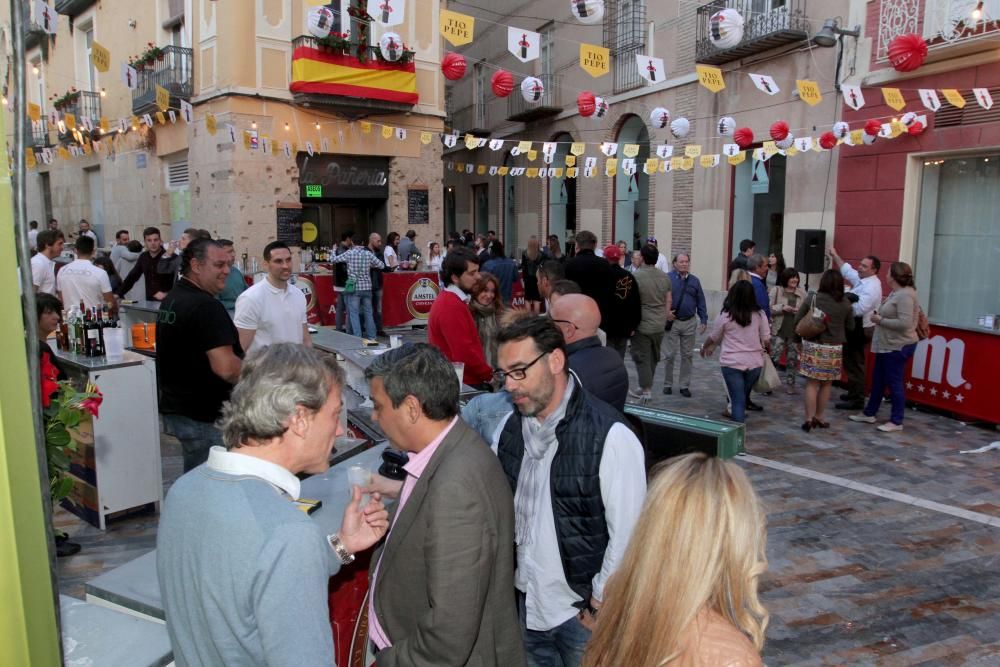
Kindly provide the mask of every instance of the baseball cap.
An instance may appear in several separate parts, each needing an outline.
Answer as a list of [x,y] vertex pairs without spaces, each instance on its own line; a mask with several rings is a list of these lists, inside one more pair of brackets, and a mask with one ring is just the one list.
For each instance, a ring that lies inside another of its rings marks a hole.
[[655,236],[648,236],[646,240],[647,243],[657,244],[658,242]]
[[603,250],[603,254],[604,258],[608,260],[617,262],[622,256],[621,252],[617,245],[607,245]]

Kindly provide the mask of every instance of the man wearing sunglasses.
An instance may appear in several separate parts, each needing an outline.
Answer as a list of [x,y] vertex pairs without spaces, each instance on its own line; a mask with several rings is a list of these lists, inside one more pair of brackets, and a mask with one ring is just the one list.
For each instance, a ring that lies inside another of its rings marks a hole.
[[511,395],[515,409],[500,425],[492,443],[514,493],[516,560],[515,584],[524,641],[530,664],[579,665],[602,601],[605,584],[619,565],[642,506],[646,488],[643,449],[619,412],[587,391],[569,370],[564,337],[559,325],[548,317],[535,316],[518,320],[498,331],[498,369],[493,376]]

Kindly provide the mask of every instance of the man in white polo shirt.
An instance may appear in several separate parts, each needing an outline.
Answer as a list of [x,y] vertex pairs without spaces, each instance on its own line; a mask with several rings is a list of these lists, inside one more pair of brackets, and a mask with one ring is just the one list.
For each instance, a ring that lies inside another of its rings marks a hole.
[[266,345],[284,342],[312,345],[308,331],[305,295],[299,288],[288,283],[292,270],[292,259],[289,247],[284,242],[274,241],[265,246],[263,257],[267,273],[265,280],[257,283],[241,294],[236,301],[234,322],[238,330],[241,345],[248,355]]
[[55,283],[60,298],[67,307],[82,302],[87,309],[100,307],[106,302],[113,313],[116,309],[117,303],[112,293],[108,273],[102,268],[94,264],[95,241],[89,236],[79,236],[74,246],[78,258],[60,269]]
[[32,282],[36,293],[41,292],[55,295],[56,290],[55,269],[54,259],[62,253],[64,244],[64,238],[62,232],[57,230],[46,230],[39,233],[36,239],[38,252],[32,257],[30,261],[32,276]]

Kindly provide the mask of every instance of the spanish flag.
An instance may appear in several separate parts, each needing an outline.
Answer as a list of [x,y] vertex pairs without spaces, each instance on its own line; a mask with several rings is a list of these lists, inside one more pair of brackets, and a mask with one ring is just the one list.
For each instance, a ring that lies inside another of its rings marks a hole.
[[373,57],[363,64],[356,57],[337,53],[323,52],[316,48],[301,46],[294,50],[292,62],[292,82],[289,89],[294,93],[310,93],[363,98],[415,105],[419,98],[416,87],[415,63],[399,64],[382,63]]

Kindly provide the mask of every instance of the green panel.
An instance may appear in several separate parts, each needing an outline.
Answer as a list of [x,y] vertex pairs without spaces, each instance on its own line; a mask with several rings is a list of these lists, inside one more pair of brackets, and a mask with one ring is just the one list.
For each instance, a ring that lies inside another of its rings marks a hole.
[[[47,538],[46,519],[43,512],[41,480],[35,442],[26,353],[19,343],[24,340],[13,218],[11,180],[5,177],[0,183],[0,311],[6,315],[0,319],[0,339],[8,343],[8,354],[0,355],[0,460],[0,610],[0,665],[42,667],[59,664],[60,656]],[[6,114],[0,114],[0,154],[6,154]]]
[[685,451],[707,451],[725,459],[731,458],[744,451],[745,425],[734,422],[725,422],[696,417],[681,413],[626,404],[625,413],[642,421],[651,434],[647,443],[647,448],[662,446],[678,453]]

